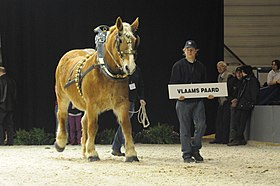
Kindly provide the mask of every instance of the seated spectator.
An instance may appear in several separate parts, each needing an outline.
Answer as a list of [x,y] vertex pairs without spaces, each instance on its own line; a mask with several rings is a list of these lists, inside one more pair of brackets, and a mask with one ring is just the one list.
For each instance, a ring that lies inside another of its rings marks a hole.
[[[241,67],[237,67],[235,71],[234,76],[233,78],[229,78],[228,83],[227,81],[228,93],[228,101],[230,102],[230,124],[234,124],[233,123],[231,120],[233,120],[233,118],[232,114],[234,114],[235,113],[236,105],[237,102],[233,101],[238,97],[238,92],[242,84],[242,77],[243,79],[242,69]],[[235,130],[230,130],[234,127],[230,125],[229,140],[229,142],[233,141],[232,136],[233,138],[236,132]]]
[[280,84],[280,70],[279,72],[280,65],[280,61],[277,59],[276,59],[272,61],[272,69],[268,74],[267,78],[267,82],[268,86],[270,86]]
[[267,82],[266,82],[268,86],[260,89],[260,94],[258,100],[258,104],[261,105],[267,105],[280,103],[280,70],[279,72],[280,65],[280,61],[276,59],[272,61],[272,69],[268,74],[267,78]]
[[[216,119],[215,123],[216,127],[215,138],[213,141],[210,141],[210,144],[227,144],[229,141],[229,136],[230,116],[230,103],[227,98],[228,97],[219,97],[218,100],[219,105],[218,107]],[[223,61],[219,61],[217,64],[217,70],[219,74],[218,77],[217,81],[220,83],[224,82],[228,82],[229,78],[231,78],[234,76],[227,69],[227,64]]]
[[230,141],[227,146],[245,145],[246,143],[244,135],[244,132],[248,121],[251,115],[251,113],[256,103],[259,92],[260,86],[260,84],[257,78],[255,77],[251,66],[246,65],[241,67],[242,71],[242,76],[243,76],[241,85],[238,88],[238,90],[237,97],[232,100],[231,101],[231,108],[232,106],[231,112],[230,137]]

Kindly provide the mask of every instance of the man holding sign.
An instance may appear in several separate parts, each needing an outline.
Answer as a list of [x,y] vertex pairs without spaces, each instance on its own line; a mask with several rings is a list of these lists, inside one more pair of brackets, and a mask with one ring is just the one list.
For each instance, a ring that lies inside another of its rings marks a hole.
[[[199,152],[202,146],[202,138],[205,132],[206,126],[206,122],[205,109],[203,101],[203,98],[186,98],[182,94],[178,99],[176,103],[176,111],[180,126],[180,139],[181,143],[182,157],[186,163],[198,162],[202,162],[203,158]],[[206,73],[206,68],[201,62],[196,59],[196,55],[198,51],[196,43],[192,40],[188,40],[185,44],[183,50],[185,57],[175,63],[173,66],[170,80],[170,84],[186,84],[205,83],[207,78]],[[195,139],[191,140],[191,125],[194,124],[195,130],[194,134],[194,138]],[[208,96],[208,99],[213,99],[213,96]],[[196,91],[195,89],[190,91]],[[213,95],[210,92],[209,95]]]

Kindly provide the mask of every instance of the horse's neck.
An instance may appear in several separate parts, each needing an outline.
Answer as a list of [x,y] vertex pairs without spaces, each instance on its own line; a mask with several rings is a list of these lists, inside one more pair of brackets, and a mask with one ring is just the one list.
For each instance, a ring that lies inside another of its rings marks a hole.
[[112,49],[112,47],[104,48],[104,60],[107,62],[105,62],[107,66],[113,73],[117,73],[119,70],[116,64],[122,64],[119,61],[120,59],[116,50],[117,49]]

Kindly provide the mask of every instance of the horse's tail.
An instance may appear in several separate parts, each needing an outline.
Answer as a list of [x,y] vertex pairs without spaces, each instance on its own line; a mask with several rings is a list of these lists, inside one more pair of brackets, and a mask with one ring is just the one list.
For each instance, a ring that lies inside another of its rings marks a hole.
[[65,69],[63,69],[66,57],[67,52],[60,60],[57,66],[55,74],[55,88],[56,98],[59,108],[60,112],[63,112],[63,114],[67,113],[68,106],[70,101],[65,91],[63,82],[65,74],[64,75]]

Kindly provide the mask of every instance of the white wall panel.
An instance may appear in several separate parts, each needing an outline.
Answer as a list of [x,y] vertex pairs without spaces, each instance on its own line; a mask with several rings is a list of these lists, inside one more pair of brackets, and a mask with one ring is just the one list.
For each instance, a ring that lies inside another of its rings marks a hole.
[[[254,66],[270,66],[272,60],[276,58],[280,59],[280,0],[224,0],[224,42],[239,58],[247,64]],[[232,63],[236,64],[237,61],[225,50],[225,61],[230,64]]]

